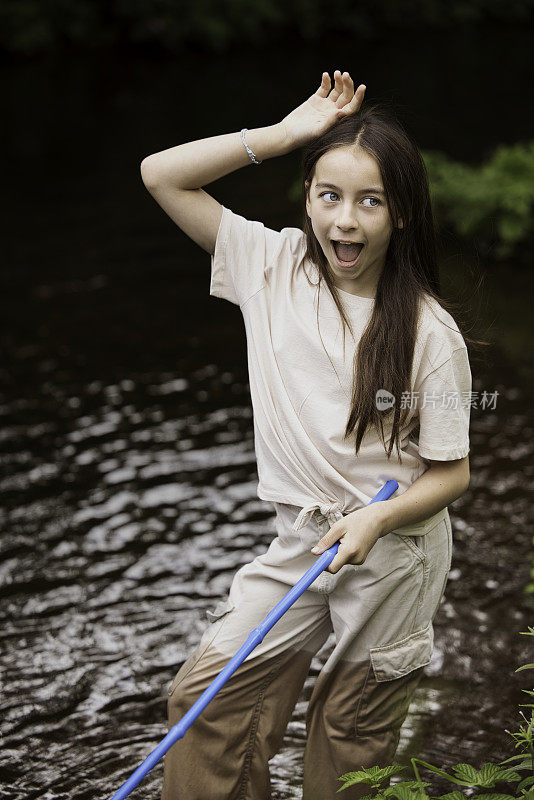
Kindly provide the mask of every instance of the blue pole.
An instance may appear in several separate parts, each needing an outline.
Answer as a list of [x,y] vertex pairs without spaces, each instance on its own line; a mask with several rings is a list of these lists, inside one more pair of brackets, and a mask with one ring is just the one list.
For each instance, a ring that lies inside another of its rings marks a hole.
[[[315,562],[269,613],[260,625],[251,632],[243,644],[225,667],[177,724],[173,726],[166,736],[111,798],[111,800],[124,800],[175,742],[183,737],[189,727],[201,713],[219,690],[251,652],[263,639],[266,634],[297,599],[330,564],[339,550],[339,541],[338,541],[317,558]],[[393,480],[388,480],[369,504],[388,499],[398,489],[398,483]]]

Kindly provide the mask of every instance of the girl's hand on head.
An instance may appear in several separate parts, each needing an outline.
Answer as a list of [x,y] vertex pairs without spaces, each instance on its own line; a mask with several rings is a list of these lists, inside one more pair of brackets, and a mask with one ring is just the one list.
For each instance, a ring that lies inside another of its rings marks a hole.
[[323,134],[339,120],[358,111],[364,98],[366,86],[361,84],[354,93],[354,83],[348,72],[342,73],[337,69],[334,73],[334,85],[332,89],[329,73],[323,73],[320,87],[307,100],[287,115],[280,124],[285,133],[288,145],[293,148],[303,145]]
[[333,525],[312,550],[315,555],[319,555],[333,545],[336,541],[340,541],[338,552],[326,570],[334,575],[346,564],[359,565],[363,564],[372,548],[384,533],[382,509],[382,503],[378,502],[362,508],[345,516]]

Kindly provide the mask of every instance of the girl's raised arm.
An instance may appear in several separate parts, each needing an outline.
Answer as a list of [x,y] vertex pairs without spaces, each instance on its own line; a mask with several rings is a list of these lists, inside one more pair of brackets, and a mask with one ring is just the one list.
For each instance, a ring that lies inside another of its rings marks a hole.
[[[213,254],[222,211],[221,204],[200,188],[237,169],[252,163],[242,141],[240,131],[185,143],[149,156],[141,164],[141,175],[146,188],[162,208],[185,233],[207,252]],[[259,161],[289,152],[285,139],[285,132],[280,124],[249,130],[245,134],[247,143]]]
[[[200,188],[252,162],[243,144],[240,131],[185,143],[148,156],[141,162],[141,175],[146,188],[162,208],[184,232],[208,253],[213,254],[222,212],[221,204]],[[344,115],[359,110],[366,87],[360,86],[355,95],[353,82],[349,74],[335,71],[335,83],[332,89],[329,74],[324,73],[318,90],[280,122],[270,126],[248,130],[245,135],[247,144],[259,161],[285,154],[322,134]]]

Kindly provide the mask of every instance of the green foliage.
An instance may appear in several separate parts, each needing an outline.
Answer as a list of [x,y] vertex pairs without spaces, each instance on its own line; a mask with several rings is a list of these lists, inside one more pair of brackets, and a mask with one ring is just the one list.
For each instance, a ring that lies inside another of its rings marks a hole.
[[449,793],[447,793],[441,796],[441,800],[465,800],[465,795],[461,792],[457,790],[454,791]]
[[375,766],[367,769],[363,767],[360,771],[350,774],[357,777],[359,783],[368,783],[374,788],[379,786],[382,781],[392,775],[404,770],[404,767],[394,765],[396,766],[388,766],[384,768],[380,768]]
[[347,785],[352,785],[356,783],[367,783],[373,788],[378,788],[385,779],[396,773],[404,770],[406,768],[397,765],[381,768],[374,766],[368,769],[364,768],[358,771],[349,773],[339,779],[347,781]]
[[[529,595],[534,594],[534,552],[531,552],[529,557],[530,561],[530,576],[531,580],[527,584],[525,588],[525,593]],[[534,546],[534,536],[532,539],[532,543]]]
[[473,167],[457,162],[440,152],[430,151],[423,153],[429,176],[432,202],[435,215],[440,226],[449,226],[461,237],[475,237],[491,246],[495,243],[495,255],[498,260],[513,256],[516,246],[534,238],[534,141],[506,146],[500,145],[488,161],[477,167]]
[[[432,784],[421,781],[417,765],[421,765],[435,774],[447,779],[450,783],[472,789],[482,789],[493,788],[498,784],[517,784],[514,795],[497,792],[469,792],[469,798],[480,798],[484,800],[534,800],[534,769],[534,703],[520,705],[531,709],[530,719],[520,712],[525,722],[516,733],[507,731],[521,752],[496,764],[485,762],[479,770],[467,763],[460,763],[451,767],[451,774],[417,758],[410,759],[416,780],[401,781],[391,786],[382,787],[383,783],[389,780],[392,775],[406,768],[399,765],[389,765],[383,768],[373,767],[345,774],[338,779],[345,783],[336,791],[340,791],[358,783],[366,783],[376,790],[375,794],[368,794],[363,800],[430,800],[424,789]],[[458,789],[440,796],[433,796],[431,800],[466,800],[466,795]],[[525,664],[514,671],[519,672],[525,669],[534,669],[534,664]],[[522,635],[534,636],[534,628],[528,626],[528,631],[521,631]],[[534,697],[534,691],[522,689],[530,697]],[[520,771],[525,771],[529,773],[522,781]]]
[[467,786],[474,786],[490,788],[494,787],[496,783],[520,781],[520,775],[512,770],[503,768],[491,763],[487,763],[483,765],[482,769],[478,771],[470,765],[465,763],[461,763],[452,767],[459,784]]

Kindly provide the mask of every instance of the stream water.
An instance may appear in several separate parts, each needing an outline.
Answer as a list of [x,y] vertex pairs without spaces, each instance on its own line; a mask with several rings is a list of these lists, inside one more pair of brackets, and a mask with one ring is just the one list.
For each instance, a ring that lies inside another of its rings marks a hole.
[[[10,260],[3,279],[4,319],[1,414],[2,559],[0,564],[2,705],[1,797],[52,800],[109,797],[166,734],[166,688],[207,624],[205,614],[227,592],[236,569],[267,549],[274,532],[272,505],[258,499],[244,332],[239,309],[209,296],[209,256],[187,240],[155,204],[140,182],[139,163],[147,153],[207,134],[206,118],[189,120],[187,130],[176,133],[177,109],[168,120],[157,115],[153,136],[143,138],[166,78],[170,104],[172,83],[163,63],[75,63],[70,70],[29,64],[10,67],[13,153],[6,180],[11,193],[10,218],[2,220]],[[528,331],[530,282],[526,275],[510,282],[505,264],[487,274],[487,301],[478,321],[494,340],[488,358],[473,366],[473,390],[499,392],[495,408],[472,409],[470,489],[450,509],[454,535],[453,563],[443,602],[435,621],[436,649],[404,724],[397,760],[404,764],[414,754],[439,766],[504,759],[514,751],[505,729],[516,729],[530,674],[513,670],[532,659],[529,638],[519,634],[532,624],[532,604],[524,591],[529,579],[532,521],[532,373]],[[212,187],[219,202],[279,229],[287,224],[288,200],[273,201],[294,178],[297,161],[291,157]],[[272,761],[273,799],[300,798],[305,709],[314,681],[332,646],[329,640],[315,658],[279,754]],[[159,763],[131,797],[159,798],[163,763]],[[257,101],[251,114],[225,112],[218,131],[238,129],[260,115]],[[450,281],[466,282],[456,252],[442,256],[442,270]],[[232,79],[223,73],[220,80],[227,89]]]

